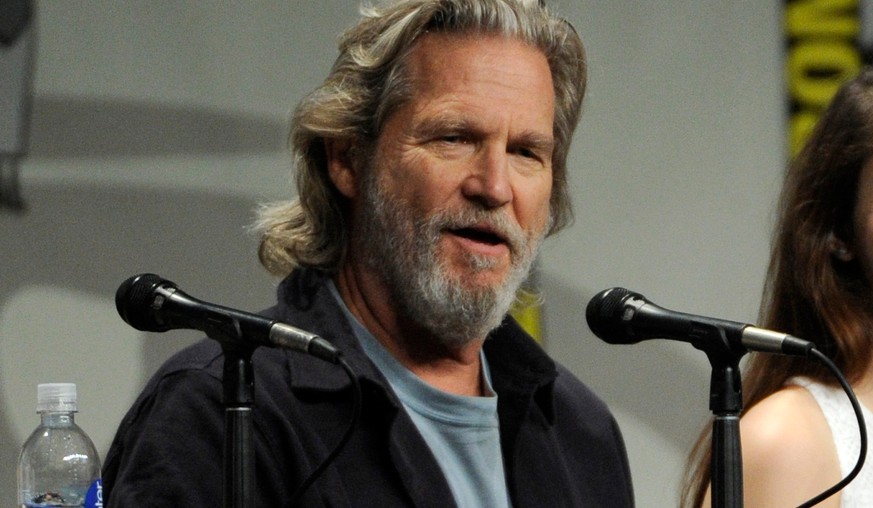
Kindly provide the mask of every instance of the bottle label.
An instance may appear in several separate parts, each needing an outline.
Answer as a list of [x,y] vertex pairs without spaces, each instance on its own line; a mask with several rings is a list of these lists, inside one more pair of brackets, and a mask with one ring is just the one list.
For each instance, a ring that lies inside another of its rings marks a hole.
[[84,508],[104,508],[103,497],[102,479],[97,479],[92,484],[85,496]]

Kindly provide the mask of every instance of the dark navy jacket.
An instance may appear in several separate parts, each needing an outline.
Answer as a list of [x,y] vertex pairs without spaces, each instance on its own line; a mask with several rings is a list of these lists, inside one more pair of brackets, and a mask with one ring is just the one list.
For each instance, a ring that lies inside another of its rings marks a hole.
[[[625,449],[618,427],[605,405],[568,371],[556,363],[509,317],[485,342],[498,409],[507,483],[513,507],[633,507],[633,494]],[[224,411],[221,379],[224,362],[220,345],[207,339],[176,354],[156,373],[123,420],[105,460],[104,481],[108,508],[219,507],[222,503]],[[319,271],[297,270],[279,286],[279,304],[264,314],[320,335],[336,344],[361,382],[364,406],[360,424],[345,449],[296,505],[311,507],[421,507],[444,508],[454,506],[449,487],[429,449],[387,383],[356,342],[350,327]],[[255,507],[288,507],[290,495],[341,439],[350,418],[352,395],[348,376],[341,368],[305,354],[259,347],[254,353],[255,403],[253,414],[255,462]]]

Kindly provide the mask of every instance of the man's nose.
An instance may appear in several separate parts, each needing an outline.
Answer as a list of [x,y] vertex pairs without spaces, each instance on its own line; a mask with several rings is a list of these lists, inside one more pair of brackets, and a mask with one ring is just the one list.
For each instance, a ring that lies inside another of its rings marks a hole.
[[505,148],[490,148],[479,153],[473,162],[470,171],[463,184],[462,191],[467,198],[480,203],[487,208],[499,208],[511,202],[513,198],[513,194],[510,179],[509,157]]

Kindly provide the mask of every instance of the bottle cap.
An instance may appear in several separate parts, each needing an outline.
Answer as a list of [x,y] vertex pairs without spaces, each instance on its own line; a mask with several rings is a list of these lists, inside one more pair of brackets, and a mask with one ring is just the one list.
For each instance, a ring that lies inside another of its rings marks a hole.
[[38,395],[37,412],[77,412],[77,393],[76,384],[72,383],[39,383],[37,389]]

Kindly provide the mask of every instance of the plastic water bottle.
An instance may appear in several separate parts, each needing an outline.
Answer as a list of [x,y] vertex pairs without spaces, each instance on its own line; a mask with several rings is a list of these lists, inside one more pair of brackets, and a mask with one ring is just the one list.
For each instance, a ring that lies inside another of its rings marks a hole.
[[40,415],[41,423],[26,441],[20,453],[18,467],[18,505],[22,508],[47,507],[103,507],[102,494],[102,482],[100,478],[100,461],[93,442],[80,427],[75,424],[74,415],[77,411],[77,398],[76,385],[71,383],[49,383],[37,385],[38,398],[37,411]]

